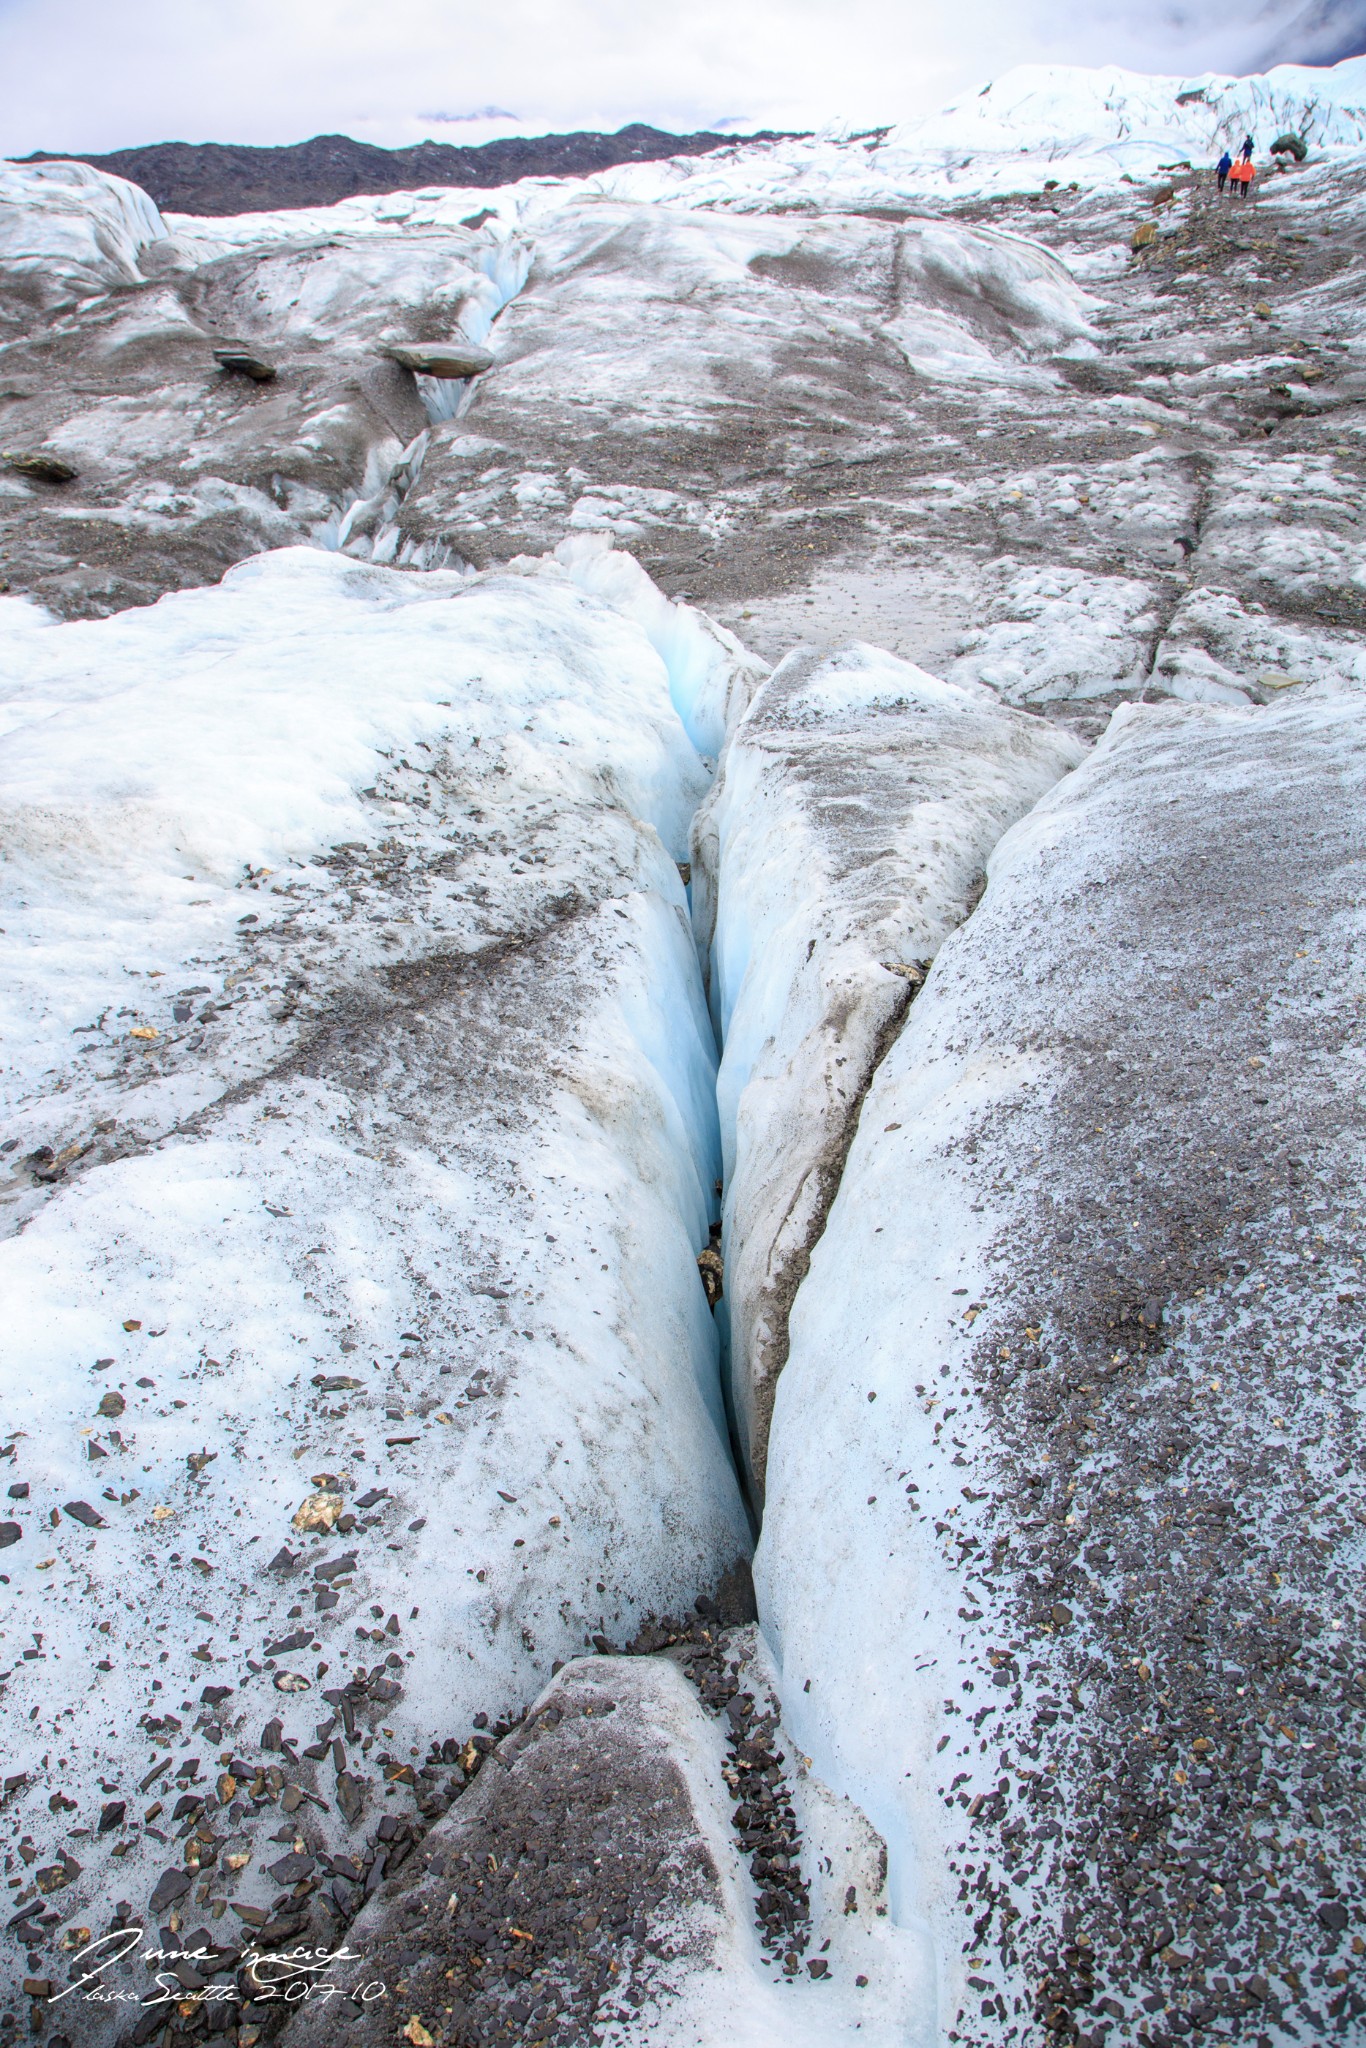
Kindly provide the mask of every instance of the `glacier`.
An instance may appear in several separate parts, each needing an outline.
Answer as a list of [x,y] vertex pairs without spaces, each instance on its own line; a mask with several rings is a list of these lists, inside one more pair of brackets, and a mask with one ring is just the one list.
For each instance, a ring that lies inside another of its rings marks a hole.
[[[435,189],[256,217],[163,217],[138,188],[76,164],[0,166],[0,816],[3,820],[0,1193],[4,1942],[0,2044],[545,2044],[1081,2048],[1352,2038],[1362,2025],[1360,1349],[1363,312],[1355,259],[1366,180],[1366,59],[1237,79],[1021,66],[929,120],[863,136],[843,130],[480,193]],[[1253,203],[1219,203],[1205,166],[1250,126],[1261,170]],[[1290,128],[1308,160],[1278,170],[1267,145]]]

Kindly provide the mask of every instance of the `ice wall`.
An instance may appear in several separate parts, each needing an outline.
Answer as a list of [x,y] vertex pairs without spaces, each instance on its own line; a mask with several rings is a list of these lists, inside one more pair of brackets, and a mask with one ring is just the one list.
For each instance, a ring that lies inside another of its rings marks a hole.
[[[1366,749],[1360,693],[1323,684],[1265,713],[1190,706],[1123,710],[1098,751],[999,843],[982,905],[942,949],[905,1028],[874,1077],[830,1217],[792,1311],[790,1355],[777,1390],[757,1577],[793,1731],[827,1781],[858,1801],[888,1841],[897,1918],[929,1930],[940,1963],[940,2034],[983,2045],[1100,2009],[1134,2029],[1154,2003],[1238,2028],[1263,2002],[1251,1984],[1269,1942],[1306,1959],[1342,1950],[1341,1888],[1360,1880],[1352,1757],[1363,1728],[1345,1644],[1361,1629],[1357,1202],[1362,1150],[1352,1018],[1361,999],[1360,816]],[[1300,1976],[1270,1996],[1280,2022],[1311,2026],[1325,1996]],[[1335,1890],[1311,1898],[1292,1881],[1309,1830]]]
[[793,654],[761,688],[728,745],[722,771],[694,826],[696,912],[714,1018],[724,1047],[718,1090],[726,1168],[724,1235],[732,1397],[752,1487],[762,1499],[772,1401],[787,1357],[789,1313],[837,1191],[868,1087],[939,947],[975,901],[987,855],[1004,830],[1082,756],[1068,734],[1005,709],[986,688],[949,685],[879,650],[857,645],[833,655]]
[[[749,1549],[717,1379],[717,1337],[695,1265],[716,1200],[715,1054],[676,862],[707,775],[672,706],[667,666],[638,627],[555,572],[487,578],[401,575],[305,548],[254,560],[211,589],[97,623],[45,624],[27,611],[5,650],[6,1005],[3,1379],[13,1481],[8,1624],[47,1646],[9,1677],[11,1835],[48,1829],[53,1745],[92,1764],[75,1785],[80,1826],[96,1826],[99,1778],[136,1785],[164,1740],[253,1748],[273,1715],[303,1744],[330,1688],[360,1664],[375,1712],[315,1768],[320,1853],[384,1798],[371,1748],[389,1755],[525,1705],[562,1659],[691,1603]],[[110,1887],[143,1900],[173,1850],[129,1820],[88,1839],[62,1907],[92,1916]],[[239,1902],[269,1901],[261,1815],[216,1811],[215,1841],[246,1861]]]

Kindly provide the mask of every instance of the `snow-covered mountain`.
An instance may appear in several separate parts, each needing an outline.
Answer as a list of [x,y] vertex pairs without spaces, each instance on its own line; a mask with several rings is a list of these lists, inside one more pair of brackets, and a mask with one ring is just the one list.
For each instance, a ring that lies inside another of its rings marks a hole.
[[[76,164],[0,172],[0,812],[4,819],[2,1666],[8,1943],[0,2043],[524,2043],[1069,2045],[1350,2039],[1362,2026],[1361,1097],[1363,721],[1366,61],[1230,81],[1026,68],[913,129],[816,137],[477,193],[438,189],[238,219],[164,218],[138,188]],[[1218,194],[1209,159],[1254,131],[1255,197]]]

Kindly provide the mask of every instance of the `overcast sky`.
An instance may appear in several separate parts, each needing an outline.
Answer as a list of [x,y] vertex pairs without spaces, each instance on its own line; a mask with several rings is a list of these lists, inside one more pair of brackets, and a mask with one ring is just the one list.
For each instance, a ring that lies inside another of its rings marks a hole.
[[636,118],[679,131],[725,123],[807,127],[842,118],[869,125],[929,110],[1019,61],[1119,62],[1148,71],[1252,70],[1278,59],[1323,62],[1366,48],[1366,0],[687,0],[339,0],[0,0],[0,155],[40,148],[91,152],[168,139],[282,143],[336,130],[391,146],[425,137],[477,142],[497,133],[616,127]]

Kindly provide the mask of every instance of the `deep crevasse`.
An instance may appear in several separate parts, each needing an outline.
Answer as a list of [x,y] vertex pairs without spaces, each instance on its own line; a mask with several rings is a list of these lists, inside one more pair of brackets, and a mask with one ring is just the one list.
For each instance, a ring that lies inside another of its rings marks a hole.
[[[896,1683],[871,1641],[841,1641],[833,1666],[820,1651],[843,1585],[852,1604],[860,1581],[892,1630],[916,1628],[901,1585],[884,1603],[878,1560],[860,1547],[859,1510],[840,1459],[857,1460],[858,1404],[831,1438],[833,1403],[804,1364],[801,1396],[785,1405],[790,1316],[820,1320],[819,1379],[864,1371],[857,1342],[863,1294],[876,1286],[876,1237],[852,1259],[807,1271],[841,1187],[867,1093],[943,940],[972,911],[990,852],[1004,831],[1083,756],[1071,736],[1006,709],[985,687],[949,685],[879,650],[854,646],[828,656],[795,652],[761,686],[730,734],[718,778],[694,822],[695,917],[722,1054],[718,1085],[724,1157],[727,1362],[739,1450],[764,1517],[756,1565],[761,1624],[778,1660],[788,1737],[832,1794],[853,1800],[887,1841],[893,1925],[872,1969],[866,2008],[909,2042],[936,2042],[957,2001],[956,1958],[943,1954],[939,1883],[886,1787],[898,1748],[880,1760],[833,1737],[825,1709],[830,1696],[882,1699]],[[929,1796],[924,1783],[905,1788],[913,1807]],[[830,1583],[805,1561],[819,1554]]]
[[[429,424],[396,454],[389,444],[378,444],[368,455],[365,479],[349,500],[312,529],[315,543],[381,564],[425,570],[445,568],[452,552],[445,544],[402,540],[396,518],[405,497],[420,477],[433,427],[462,418],[475,398],[476,379],[417,375],[413,379]],[[533,244],[514,231],[484,241],[475,253],[476,279],[459,307],[458,338],[479,345],[488,344],[498,317],[524,288],[533,262]]]

